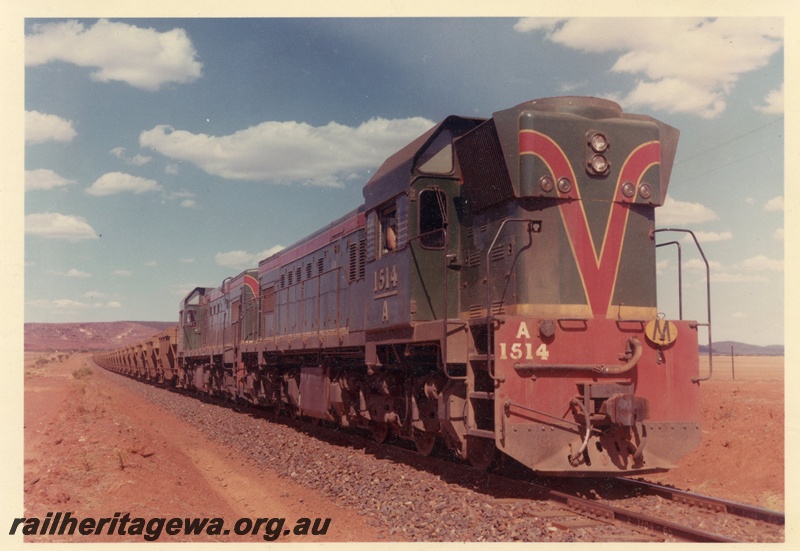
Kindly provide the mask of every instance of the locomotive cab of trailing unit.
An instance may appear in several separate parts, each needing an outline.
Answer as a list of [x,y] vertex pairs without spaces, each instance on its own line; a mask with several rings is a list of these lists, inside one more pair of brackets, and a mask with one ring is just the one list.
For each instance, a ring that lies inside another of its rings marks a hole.
[[180,356],[191,355],[193,351],[197,351],[201,348],[203,339],[202,330],[203,327],[201,322],[202,314],[203,300],[207,292],[213,289],[202,287],[197,287],[190,292],[180,303],[179,310],[179,320],[177,334],[177,350]]

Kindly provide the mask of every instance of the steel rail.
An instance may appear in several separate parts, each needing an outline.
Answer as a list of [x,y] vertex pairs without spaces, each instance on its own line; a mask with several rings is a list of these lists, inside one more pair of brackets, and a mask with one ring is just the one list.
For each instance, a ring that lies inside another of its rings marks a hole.
[[718,512],[723,512],[735,516],[764,522],[777,525],[785,525],[785,512],[758,507],[672,488],[653,483],[640,480],[619,477],[615,480],[631,486],[641,487],[648,491],[677,502],[703,507]]
[[527,490],[537,496],[543,497],[548,500],[564,504],[574,512],[603,521],[614,521],[630,525],[637,528],[690,542],[740,543],[742,541],[648,515],[639,513],[558,491],[545,486],[526,481],[508,478],[496,475],[489,475],[490,480],[494,483],[519,490]]

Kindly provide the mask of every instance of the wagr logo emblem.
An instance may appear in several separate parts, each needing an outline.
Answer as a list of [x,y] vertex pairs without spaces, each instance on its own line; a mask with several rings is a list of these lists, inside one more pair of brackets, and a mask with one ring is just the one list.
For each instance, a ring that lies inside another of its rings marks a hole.
[[657,345],[664,346],[671,344],[677,339],[678,334],[678,330],[676,325],[670,321],[659,319],[649,321],[645,328],[645,335],[649,341]]
[[625,197],[622,192],[622,183],[631,182],[638,187],[644,175],[649,168],[660,163],[660,143],[656,141],[646,142],[633,150],[623,164],[618,177],[600,251],[596,250],[583,204],[580,200],[580,191],[575,172],[567,156],[557,143],[548,136],[534,130],[522,130],[519,135],[520,143],[520,155],[534,155],[541,159],[548,168],[554,181],[567,177],[574,185],[567,193],[557,191],[559,198],[574,200],[560,202],[559,209],[576,262],[591,311],[594,316],[607,316],[614,292],[630,207],[633,200]]

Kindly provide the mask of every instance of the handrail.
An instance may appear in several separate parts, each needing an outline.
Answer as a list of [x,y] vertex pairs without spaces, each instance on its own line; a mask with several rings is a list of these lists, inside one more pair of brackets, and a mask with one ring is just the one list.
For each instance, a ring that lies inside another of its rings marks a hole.
[[626,355],[628,356],[624,364],[612,366],[603,364],[549,364],[527,363],[516,363],[513,367],[518,373],[529,373],[539,371],[550,371],[554,372],[575,371],[590,371],[602,375],[620,375],[629,371],[638,364],[643,352],[643,348],[641,343],[635,335],[626,341]]
[[[526,218],[508,218],[502,220],[489,247],[487,248],[486,257],[486,298],[487,346],[487,372],[492,380],[497,381],[493,368],[493,355],[490,351],[491,349],[494,327],[491,312],[491,289],[490,280],[491,257],[492,251],[506,224],[507,223],[517,223],[524,222],[528,223],[528,231],[530,236],[535,232],[534,225],[542,222]],[[529,246],[533,244],[531,236]]]
[[679,308],[679,319],[683,321],[683,316],[682,283],[682,263],[681,246],[678,241],[671,241],[656,245],[656,248],[664,246],[673,244],[677,246],[678,256],[678,286]]
[[707,323],[698,323],[697,326],[706,326],[708,335],[708,349],[709,371],[708,376],[703,378],[694,377],[690,380],[695,383],[711,379],[713,371],[712,336],[711,313],[711,299],[710,272],[709,263],[695,234],[691,230],[675,228],[652,229],[652,234],[663,232],[677,232],[688,233],[692,238],[706,266],[706,280],[707,302]]
[[[447,359],[448,347],[447,343],[448,335],[448,325],[451,323],[449,317],[449,307],[448,269],[450,268],[448,251],[449,245],[449,238],[447,220],[442,228],[438,228],[412,237],[408,237],[406,243],[410,248],[412,241],[419,241],[424,237],[439,233],[443,233],[443,245],[434,249],[424,247],[420,242],[419,246],[424,250],[441,250],[443,253],[443,263],[444,279],[443,296],[444,308],[442,314],[442,334],[441,349],[442,371],[449,380],[466,380],[466,376],[451,375],[448,371],[447,366]],[[465,323],[459,320],[456,322],[463,327]],[[432,312],[435,320],[435,314],[431,303]]]

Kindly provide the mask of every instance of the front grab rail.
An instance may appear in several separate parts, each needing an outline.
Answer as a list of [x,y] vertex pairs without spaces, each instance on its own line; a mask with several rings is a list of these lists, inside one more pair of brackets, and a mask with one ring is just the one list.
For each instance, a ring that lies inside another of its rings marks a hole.
[[697,323],[698,326],[703,326],[707,327],[708,343],[708,353],[709,369],[708,376],[703,378],[695,377],[691,381],[695,383],[711,379],[713,372],[712,337],[711,310],[711,299],[710,272],[709,263],[695,234],[691,230],[676,228],[664,228],[652,230],[653,237],[656,233],[667,232],[675,232],[688,233],[692,238],[705,264],[706,270],[707,317],[707,323]]

